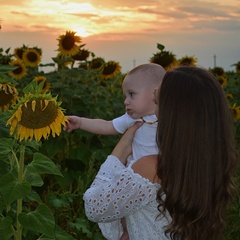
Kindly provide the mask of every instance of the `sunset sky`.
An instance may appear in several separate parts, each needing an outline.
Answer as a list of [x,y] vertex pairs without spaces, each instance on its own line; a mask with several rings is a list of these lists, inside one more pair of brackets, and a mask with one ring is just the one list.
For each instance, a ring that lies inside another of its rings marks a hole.
[[0,0],[0,21],[2,28],[0,32],[0,48],[6,49],[11,46],[11,52],[17,47],[24,45],[31,47],[37,46],[43,50],[42,64],[53,62],[51,56],[55,58],[59,35],[69,31],[75,31],[82,39],[82,43],[86,44],[85,48],[95,53],[97,57],[102,57],[107,61],[111,60],[118,61],[122,67],[122,71],[126,72],[136,65],[147,62],[158,51],[157,43],[163,44],[166,50],[172,51],[178,58],[194,55],[198,60],[198,65],[208,68],[214,66],[214,55],[216,55],[216,66],[222,67],[226,70],[235,70],[231,65],[240,61],[240,0],[137,0],[100,0],[85,1],[77,0],[73,1],[63,0],[53,1],[43,0]]

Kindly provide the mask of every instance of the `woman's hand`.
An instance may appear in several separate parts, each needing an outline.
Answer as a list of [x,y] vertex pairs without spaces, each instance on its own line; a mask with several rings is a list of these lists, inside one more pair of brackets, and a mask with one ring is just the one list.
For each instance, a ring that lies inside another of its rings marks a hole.
[[136,122],[135,124],[130,127],[129,128],[123,135],[116,146],[112,152],[112,155],[116,156],[125,166],[127,161],[128,156],[132,153],[132,143],[133,137],[136,131],[143,123],[144,122]]

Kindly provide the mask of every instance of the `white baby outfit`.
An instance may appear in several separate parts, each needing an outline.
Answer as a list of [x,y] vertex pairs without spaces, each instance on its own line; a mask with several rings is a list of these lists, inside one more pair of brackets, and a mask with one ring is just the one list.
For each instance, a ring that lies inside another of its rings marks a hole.
[[[156,143],[157,118],[156,115],[148,115],[150,116],[145,116],[144,119],[147,122],[156,122],[153,124],[149,124],[145,123],[140,127],[139,127],[135,133],[133,140],[132,147],[132,154],[128,159],[128,161],[127,166],[131,161],[135,161],[139,159],[144,156],[156,154],[160,153]],[[126,112],[125,114],[117,118],[113,119],[113,125],[114,127],[118,132],[122,134],[132,125],[137,121],[142,121],[142,119],[134,119],[130,117]]]

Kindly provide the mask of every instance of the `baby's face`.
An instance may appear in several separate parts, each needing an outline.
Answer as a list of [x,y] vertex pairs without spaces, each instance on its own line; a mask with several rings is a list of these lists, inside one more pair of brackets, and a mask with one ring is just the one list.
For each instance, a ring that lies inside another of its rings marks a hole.
[[142,78],[141,74],[133,74],[135,75],[126,76],[123,83],[122,87],[125,98],[124,104],[125,104],[126,111],[131,117],[135,119],[146,116],[147,115],[151,115],[155,113],[154,93],[154,89],[149,84],[145,83],[148,82]]

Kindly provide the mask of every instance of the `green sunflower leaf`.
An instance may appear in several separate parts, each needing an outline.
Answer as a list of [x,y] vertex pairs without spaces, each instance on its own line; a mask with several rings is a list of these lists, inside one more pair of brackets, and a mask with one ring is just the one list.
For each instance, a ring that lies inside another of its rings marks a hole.
[[10,228],[12,223],[12,218],[8,216],[4,217],[1,217],[0,220],[0,230],[3,229]]
[[8,216],[5,217],[1,216],[0,219],[0,239],[12,239],[13,233],[11,226],[12,222],[12,218]]
[[40,67],[50,67],[48,66],[53,67],[56,65],[54,63],[50,63],[44,64],[40,63],[39,66]]
[[41,187],[44,183],[40,175],[35,173],[29,172],[28,170],[26,177],[26,181],[28,181],[31,185],[32,186]]
[[54,238],[51,238],[46,236],[42,236],[41,239],[42,240],[53,240],[57,239],[72,240],[76,240],[75,238],[63,230],[58,226],[56,225],[55,227]]
[[40,204],[36,209],[37,210],[27,213],[21,213],[18,218],[20,220],[19,221],[24,228],[31,230],[35,232],[39,232],[49,237],[54,237],[54,233],[55,223],[54,217],[52,213],[49,208],[45,205],[44,204]]
[[59,169],[54,163],[51,159],[42,154],[37,152],[38,153],[34,153],[33,157],[33,161],[27,166],[27,171],[31,172],[29,173],[46,174],[51,174],[63,176]]
[[0,178],[0,192],[2,195],[7,205],[9,205],[16,200],[22,198],[26,197],[29,193],[31,189],[29,182],[25,181],[21,182],[21,183],[16,179],[12,173],[7,173],[9,174],[6,174]]
[[32,93],[33,94],[40,94],[42,91],[43,86],[45,81],[43,81],[39,84],[34,80],[26,86],[23,90],[23,93],[28,94]]
[[2,138],[1,142],[0,143],[0,154],[1,156],[5,156],[11,153],[12,151],[12,149],[14,145],[14,139],[8,138]]
[[18,66],[3,65],[0,65],[0,73],[7,73],[16,69]]
[[157,47],[161,52],[165,47],[165,46],[161,44],[160,45],[158,42]]

